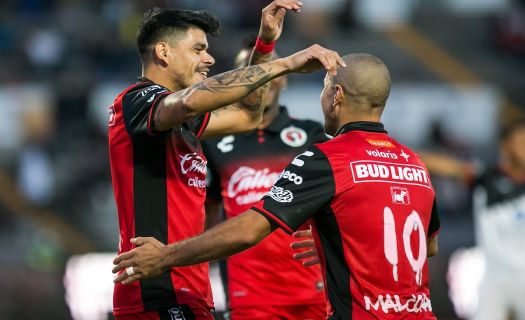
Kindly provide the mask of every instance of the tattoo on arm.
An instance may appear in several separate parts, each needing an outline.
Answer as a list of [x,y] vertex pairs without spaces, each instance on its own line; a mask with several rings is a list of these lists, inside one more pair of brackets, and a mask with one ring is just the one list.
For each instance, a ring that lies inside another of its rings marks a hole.
[[[262,107],[264,97],[266,96],[270,88],[270,83],[268,82],[239,101],[240,104],[246,109],[251,112],[255,112],[259,111]],[[264,54],[252,49],[252,53],[250,58],[249,65],[256,65],[268,62],[272,60],[273,52],[268,53]]]
[[217,93],[224,92],[235,87],[244,87],[247,91],[251,91],[258,87],[263,83],[268,81],[270,77],[271,68],[267,70],[257,65],[256,66],[252,66],[242,69],[238,69],[223,73],[214,77],[206,80],[195,85],[195,90],[202,90]]
[[242,108],[238,105],[236,104],[232,104],[212,111],[212,114],[217,115],[225,111],[230,111],[235,110],[237,111],[241,109]]
[[253,50],[250,58],[249,65],[255,65],[265,63],[271,61],[273,56],[273,52],[265,54],[258,52],[260,51]]

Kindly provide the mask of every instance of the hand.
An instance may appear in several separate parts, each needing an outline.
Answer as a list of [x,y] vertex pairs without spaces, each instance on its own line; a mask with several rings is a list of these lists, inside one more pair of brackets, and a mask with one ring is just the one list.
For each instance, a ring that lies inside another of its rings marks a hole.
[[315,71],[324,67],[331,75],[336,75],[338,71],[336,71],[339,66],[346,67],[345,63],[338,53],[315,44],[306,49],[284,58],[284,60],[288,70],[292,72],[307,73]]
[[266,43],[270,43],[279,39],[282,31],[284,17],[286,13],[286,10],[294,10],[295,12],[299,12],[301,7],[304,4],[300,1],[296,0],[275,0],[263,9],[261,19],[261,24],[259,32],[259,38]]
[[162,250],[166,246],[162,243],[153,237],[137,237],[130,240],[132,244],[136,245],[136,248],[121,254],[114,259],[113,264],[116,265],[111,272],[115,273],[124,270],[114,278],[114,283],[121,282],[125,285],[137,280],[154,277],[169,269],[165,262],[166,258]]
[[308,267],[313,266],[320,263],[319,257],[317,252],[313,238],[311,229],[309,230],[303,230],[293,233],[294,238],[309,238],[306,240],[299,241],[291,243],[290,247],[295,250],[302,249],[308,249],[293,255],[294,260],[301,262],[303,266]]

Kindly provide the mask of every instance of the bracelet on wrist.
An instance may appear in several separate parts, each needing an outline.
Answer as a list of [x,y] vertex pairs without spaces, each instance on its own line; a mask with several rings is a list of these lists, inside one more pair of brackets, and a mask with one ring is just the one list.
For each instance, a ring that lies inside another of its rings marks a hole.
[[258,37],[257,37],[255,45],[255,50],[260,53],[265,54],[271,53],[274,49],[276,41],[273,41],[269,43],[264,42],[263,40]]

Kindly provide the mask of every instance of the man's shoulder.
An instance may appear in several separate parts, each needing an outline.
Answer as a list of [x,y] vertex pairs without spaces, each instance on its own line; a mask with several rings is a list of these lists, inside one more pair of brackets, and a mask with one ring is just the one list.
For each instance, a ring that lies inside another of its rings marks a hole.
[[130,85],[126,88],[118,95],[116,99],[120,98],[124,100],[131,98],[133,100],[137,98],[144,97],[152,95],[156,95],[160,93],[169,92],[169,89],[154,83],[147,81],[141,81]]
[[150,86],[154,84],[146,82],[137,82],[132,84],[131,84],[119,93],[119,96],[122,96],[139,91],[145,89]]

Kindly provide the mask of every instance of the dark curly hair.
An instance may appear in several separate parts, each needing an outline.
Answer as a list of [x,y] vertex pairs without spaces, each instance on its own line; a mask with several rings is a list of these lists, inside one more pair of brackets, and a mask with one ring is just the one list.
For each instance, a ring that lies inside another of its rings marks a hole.
[[195,11],[189,10],[153,8],[145,13],[143,23],[139,26],[137,34],[137,48],[142,60],[147,53],[148,53],[150,46],[162,40],[166,40],[171,36],[182,36],[189,29],[193,27],[199,28],[209,35],[214,36],[218,35],[220,30],[220,23],[214,15],[204,10]]

